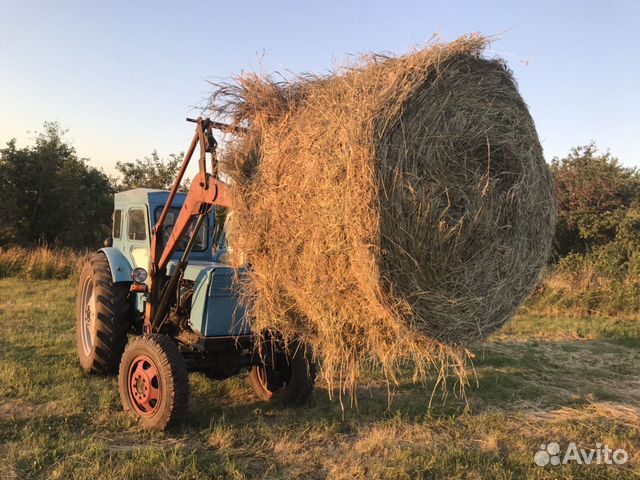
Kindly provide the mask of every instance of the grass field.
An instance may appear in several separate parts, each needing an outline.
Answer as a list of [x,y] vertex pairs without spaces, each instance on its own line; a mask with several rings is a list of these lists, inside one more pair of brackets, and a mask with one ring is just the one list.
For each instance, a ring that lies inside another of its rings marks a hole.
[[[41,280],[28,282],[0,279],[0,478],[357,478],[501,478],[637,478],[640,474],[640,322],[615,318],[576,318],[520,316],[488,342],[474,347],[477,383],[469,389],[467,402],[450,395],[444,404],[437,397],[431,409],[427,409],[431,388],[412,383],[409,374],[397,389],[393,404],[388,408],[386,386],[376,373],[363,380],[358,409],[341,409],[338,400],[330,401],[324,386],[319,385],[310,408],[288,411],[258,402],[242,377],[216,383],[197,373],[190,376],[192,392],[188,423],[167,434],[142,431],[122,412],[115,379],[87,377],[78,369],[75,350],[74,305],[75,285],[69,280]],[[554,441],[564,446],[573,441],[581,448],[594,448],[596,441],[628,451],[630,458],[626,465],[596,465],[536,466],[532,458],[541,445]]]

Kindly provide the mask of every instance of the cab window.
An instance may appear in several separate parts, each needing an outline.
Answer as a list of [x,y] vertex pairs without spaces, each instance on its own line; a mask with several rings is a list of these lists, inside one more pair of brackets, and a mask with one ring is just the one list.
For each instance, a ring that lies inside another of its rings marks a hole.
[[[170,237],[172,231],[181,209],[180,207],[170,207],[163,225],[161,239],[162,245],[165,245]],[[193,251],[200,252],[205,251],[207,247],[207,241],[209,225],[209,219],[207,218],[199,231],[194,244]],[[176,250],[180,251],[184,250],[192,233],[196,223],[196,219],[194,216],[190,221],[185,234],[181,240],[178,243]],[[162,213],[163,207],[160,206],[155,209],[154,214],[156,224]]]
[[122,212],[122,210],[118,209],[119,210],[115,210],[113,218],[113,232],[112,237],[115,239],[120,239],[121,235]]
[[146,239],[146,232],[145,213],[143,209],[137,208],[129,210],[128,215],[128,236],[129,240],[140,241]]

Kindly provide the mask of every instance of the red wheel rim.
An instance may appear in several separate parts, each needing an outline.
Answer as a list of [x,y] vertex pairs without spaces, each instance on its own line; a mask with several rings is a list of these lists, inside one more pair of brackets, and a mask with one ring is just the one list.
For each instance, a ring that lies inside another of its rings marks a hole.
[[147,417],[154,415],[159,407],[161,399],[161,383],[157,368],[153,361],[147,355],[138,355],[130,365],[127,382],[129,396],[132,406],[139,415]]

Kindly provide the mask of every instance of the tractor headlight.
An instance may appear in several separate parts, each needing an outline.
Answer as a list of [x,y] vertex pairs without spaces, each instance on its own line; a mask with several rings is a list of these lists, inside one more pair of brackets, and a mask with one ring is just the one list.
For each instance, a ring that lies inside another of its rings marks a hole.
[[143,268],[138,267],[133,270],[131,276],[134,282],[139,283],[143,283],[147,280],[148,275],[147,271]]

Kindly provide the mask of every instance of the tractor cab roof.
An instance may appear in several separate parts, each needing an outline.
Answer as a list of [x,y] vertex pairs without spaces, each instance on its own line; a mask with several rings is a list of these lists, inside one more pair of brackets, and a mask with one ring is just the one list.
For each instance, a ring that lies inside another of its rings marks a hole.
[[[116,193],[114,197],[115,204],[164,204],[168,198],[169,194],[168,190],[141,188],[133,189]],[[173,205],[181,205],[184,201],[186,194],[181,192],[177,192],[174,200]]]

